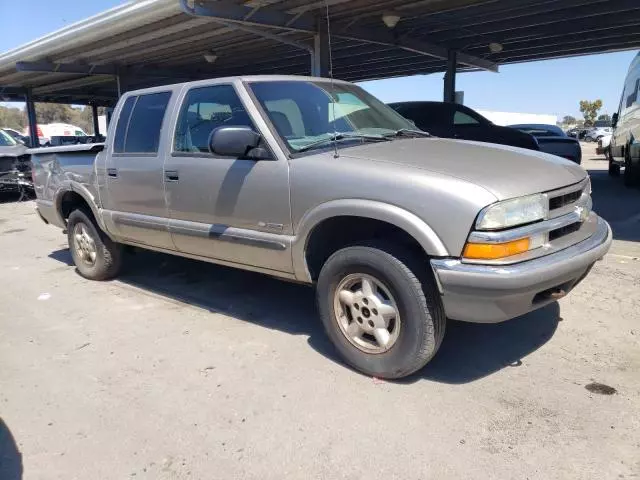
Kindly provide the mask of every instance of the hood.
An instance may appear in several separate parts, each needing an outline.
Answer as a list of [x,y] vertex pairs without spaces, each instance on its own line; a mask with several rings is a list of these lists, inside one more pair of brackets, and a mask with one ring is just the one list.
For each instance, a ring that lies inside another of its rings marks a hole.
[[541,152],[502,145],[437,138],[417,138],[413,139],[401,139],[389,142],[371,143],[346,149],[340,153],[340,157],[349,157],[396,164],[402,166],[420,169],[458,178],[480,186],[491,192],[500,200],[558,189],[578,182],[587,176],[586,171],[574,163],[556,156]]

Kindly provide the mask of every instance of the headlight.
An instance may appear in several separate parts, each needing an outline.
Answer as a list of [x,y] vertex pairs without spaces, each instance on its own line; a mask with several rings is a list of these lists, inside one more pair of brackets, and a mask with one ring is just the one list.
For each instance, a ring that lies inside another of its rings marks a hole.
[[542,193],[528,196],[517,198],[496,203],[485,208],[480,214],[476,223],[476,230],[497,230],[534,222],[540,220],[544,219],[547,212],[547,199]]

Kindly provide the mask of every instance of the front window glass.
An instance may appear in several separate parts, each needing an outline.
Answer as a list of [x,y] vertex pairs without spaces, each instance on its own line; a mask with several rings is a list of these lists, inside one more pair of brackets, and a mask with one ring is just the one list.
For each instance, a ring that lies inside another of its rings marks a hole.
[[348,140],[357,143],[362,142],[364,137],[373,138],[377,136],[381,138],[403,129],[416,130],[416,126],[358,86],[338,82],[333,85],[326,81],[266,81],[264,82],[253,82],[249,84],[255,96],[279,134],[293,152],[307,149],[312,144],[325,147],[321,140],[333,138],[336,134],[350,135]]
[[5,132],[1,130],[0,131],[0,146],[13,146],[17,144],[17,142],[9,135]]
[[225,126],[248,126],[255,129],[250,118],[232,85],[223,84],[213,86],[194,88],[188,92],[181,108],[174,139],[174,151],[179,152],[209,153],[209,137],[214,129]]

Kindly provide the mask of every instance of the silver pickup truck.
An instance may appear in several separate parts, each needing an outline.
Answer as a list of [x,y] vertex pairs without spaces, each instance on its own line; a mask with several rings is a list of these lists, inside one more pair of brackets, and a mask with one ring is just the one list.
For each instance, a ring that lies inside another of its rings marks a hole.
[[118,101],[105,144],[31,149],[38,211],[44,221],[66,230],[70,249],[79,273],[90,280],[113,278],[121,268],[125,244],[260,272],[316,286],[319,313],[329,337],[346,362],[370,376],[400,378],[420,369],[434,356],[444,338],[446,318],[474,322],[497,322],[519,316],[556,300],[576,286],[607,251],[612,239],[608,224],[591,211],[591,184],[585,171],[576,164],[548,154],[504,146],[431,137],[353,83],[303,77],[264,76],[215,79],[128,92]]

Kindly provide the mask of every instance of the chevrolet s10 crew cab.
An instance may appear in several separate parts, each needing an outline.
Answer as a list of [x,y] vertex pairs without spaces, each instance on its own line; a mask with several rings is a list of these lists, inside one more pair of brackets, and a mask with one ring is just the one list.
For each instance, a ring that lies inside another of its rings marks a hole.
[[215,79],[133,91],[124,94],[117,104],[105,144],[31,149],[38,211],[44,221],[66,230],[71,254],[81,276],[97,280],[113,278],[121,268],[124,244],[260,272],[316,286],[319,315],[333,344],[348,363],[368,375],[397,379],[417,371],[436,354],[445,333],[446,318],[474,322],[498,322],[519,316],[556,300],[577,285],[609,248],[612,236],[608,224],[591,211],[591,185],[585,170],[570,161],[539,152],[497,145],[432,137],[357,86],[346,82],[304,77],[260,76]]

